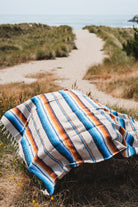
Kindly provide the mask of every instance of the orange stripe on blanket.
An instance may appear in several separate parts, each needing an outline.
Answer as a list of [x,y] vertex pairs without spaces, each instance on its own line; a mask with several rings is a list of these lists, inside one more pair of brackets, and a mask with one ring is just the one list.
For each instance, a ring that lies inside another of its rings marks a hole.
[[17,108],[15,108],[11,109],[15,112],[13,113],[17,113],[16,114],[25,125],[27,125],[27,120],[21,111]]
[[116,120],[116,116],[110,113],[110,110],[106,108],[103,108],[103,106],[99,103],[97,101],[97,104],[101,107],[102,107],[104,111],[109,113],[110,117],[114,120],[117,125],[118,123]]
[[70,93],[77,103],[83,110],[92,121],[101,132],[104,136],[107,142],[108,146],[110,146],[110,148],[114,154],[118,153],[118,150],[112,141],[111,137],[107,130],[98,119],[98,118],[93,115],[89,110],[80,100],[77,96],[77,95],[72,92],[73,91],[67,91]]
[[64,109],[62,105],[59,103],[60,106],[64,112],[68,117],[69,120],[72,124],[79,135],[83,140],[83,141],[89,150],[91,154],[94,159],[95,161],[96,159],[92,151],[89,147],[87,143],[79,131],[75,125],[72,121],[68,114],[67,113]]
[[42,94],[41,93],[40,97],[43,102],[46,109],[49,117],[51,118],[52,122],[52,123],[55,127],[59,134],[63,139],[66,145],[71,152],[72,154],[79,164],[83,163],[82,159],[71,142],[69,137],[67,135],[65,131],[59,122],[57,118],[53,112],[53,111],[45,96]]
[[51,176],[49,177],[53,177],[52,178],[55,183],[57,179],[57,175],[53,172],[55,171],[50,170],[52,169],[48,167],[37,155],[34,157],[35,164],[36,162],[40,167],[41,165],[41,168],[45,171],[47,171],[45,172]]
[[50,167],[45,164],[38,156],[37,153],[38,153],[38,149],[36,145],[32,135],[31,132],[27,126],[26,130],[26,134],[33,148],[33,150],[35,154],[34,158],[33,159],[37,164],[41,166],[46,173],[48,173],[55,181],[57,178],[57,176]]
[[33,138],[31,133],[28,127],[26,128],[26,132],[27,138],[28,138],[30,142],[32,147],[35,154],[38,152],[38,149]]
[[[40,159],[39,159],[37,155],[38,149],[36,145],[30,130],[29,127],[26,127],[26,134],[30,142],[33,149],[35,155],[34,160],[34,161],[40,165],[55,181],[57,177],[56,174],[54,174],[53,170],[49,167]],[[16,113],[23,123],[27,125],[27,120],[20,110],[18,108],[14,108],[13,111]]]

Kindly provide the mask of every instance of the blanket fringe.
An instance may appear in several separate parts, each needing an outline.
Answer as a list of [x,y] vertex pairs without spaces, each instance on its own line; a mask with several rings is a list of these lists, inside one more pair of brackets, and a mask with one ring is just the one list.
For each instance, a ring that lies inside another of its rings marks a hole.
[[0,127],[3,125],[0,119]]
[[5,135],[9,141],[14,147],[17,152],[18,148],[18,144],[14,137],[12,136],[8,129],[6,129],[6,128],[1,121],[0,119],[0,129],[3,135]]

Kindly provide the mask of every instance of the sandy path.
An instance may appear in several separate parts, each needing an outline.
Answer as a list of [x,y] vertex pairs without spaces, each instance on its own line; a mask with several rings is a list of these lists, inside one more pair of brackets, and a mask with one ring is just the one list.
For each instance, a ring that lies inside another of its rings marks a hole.
[[35,61],[0,70],[0,84],[3,84],[13,82],[23,82],[29,83],[35,80],[34,79],[26,78],[24,77],[29,74],[33,74],[41,72],[52,72],[58,75],[60,79],[58,82],[64,88],[72,88],[72,87],[76,81],[78,89],[85,93],[91,92],[93,98],[104,104],[109,104],[113,106],[123,107],[128,109],[132,108],[133,109],[138,110],[138,102],[127,100],[114,98],[108,95],[103,92],[98,91],[95,85],[91,84],[87,81],[82,79],[89,67],[90,66],[96,64],[101,63],[104,57],[103,53],[101,50],[103,46],[103,42],[101,39],[97,38],[95,34],[91,34],[86,30],[76,30],[75,33],[77,38],[76,41],[76,45],[78,49],[71,52],[69,57],[65,58],[56,58],[55,60],[51,60]]

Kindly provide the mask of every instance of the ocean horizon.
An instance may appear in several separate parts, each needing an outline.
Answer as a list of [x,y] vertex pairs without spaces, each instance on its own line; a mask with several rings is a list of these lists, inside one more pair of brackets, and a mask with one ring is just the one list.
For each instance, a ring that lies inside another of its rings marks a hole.
[[71,26],[74,29],[82,29],[84,26],[89,25],[95,25],[99,26],[101,25],[113,27],[127,28],[130,27],[138,27],[138,24],[134,22],[128,22],[128,20],[133,18],[133,15],[0,15],[0,25],[3,24],[10,24],[29,23],[39,23],[46,24],[50,26],[54,26],[67,25]]

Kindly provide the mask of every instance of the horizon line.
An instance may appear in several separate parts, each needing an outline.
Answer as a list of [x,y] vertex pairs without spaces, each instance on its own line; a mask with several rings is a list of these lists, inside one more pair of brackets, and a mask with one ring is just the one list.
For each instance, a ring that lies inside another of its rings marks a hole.
[[24,15],[29,16],[47,16],[45,15],[49,16],[53,15],[51,16],[66,16],[64,15],[69,16],[81,16],[79,15],[83,16],[98,15],[102,15],[100,16],[104,15],[108,15],[106,16],[111,15],[113,16],[114,15],[118,16],[116,15],[138,15],[136,14],[128,14],[124,13],[120,14],[103,14],[105,13],[101,14],[94,14],[96,13],[92,14],[51,14],[53,13],[49,14],[22,14],[24,13],[20,14],[16,13],[17,14],[13,13],[14,14],[10,13],[12,14],[8,13],[9,14],[6,13],[2,13],[4,14],[0,14],[0,16],[3,15],[16,15],[20,16]]

